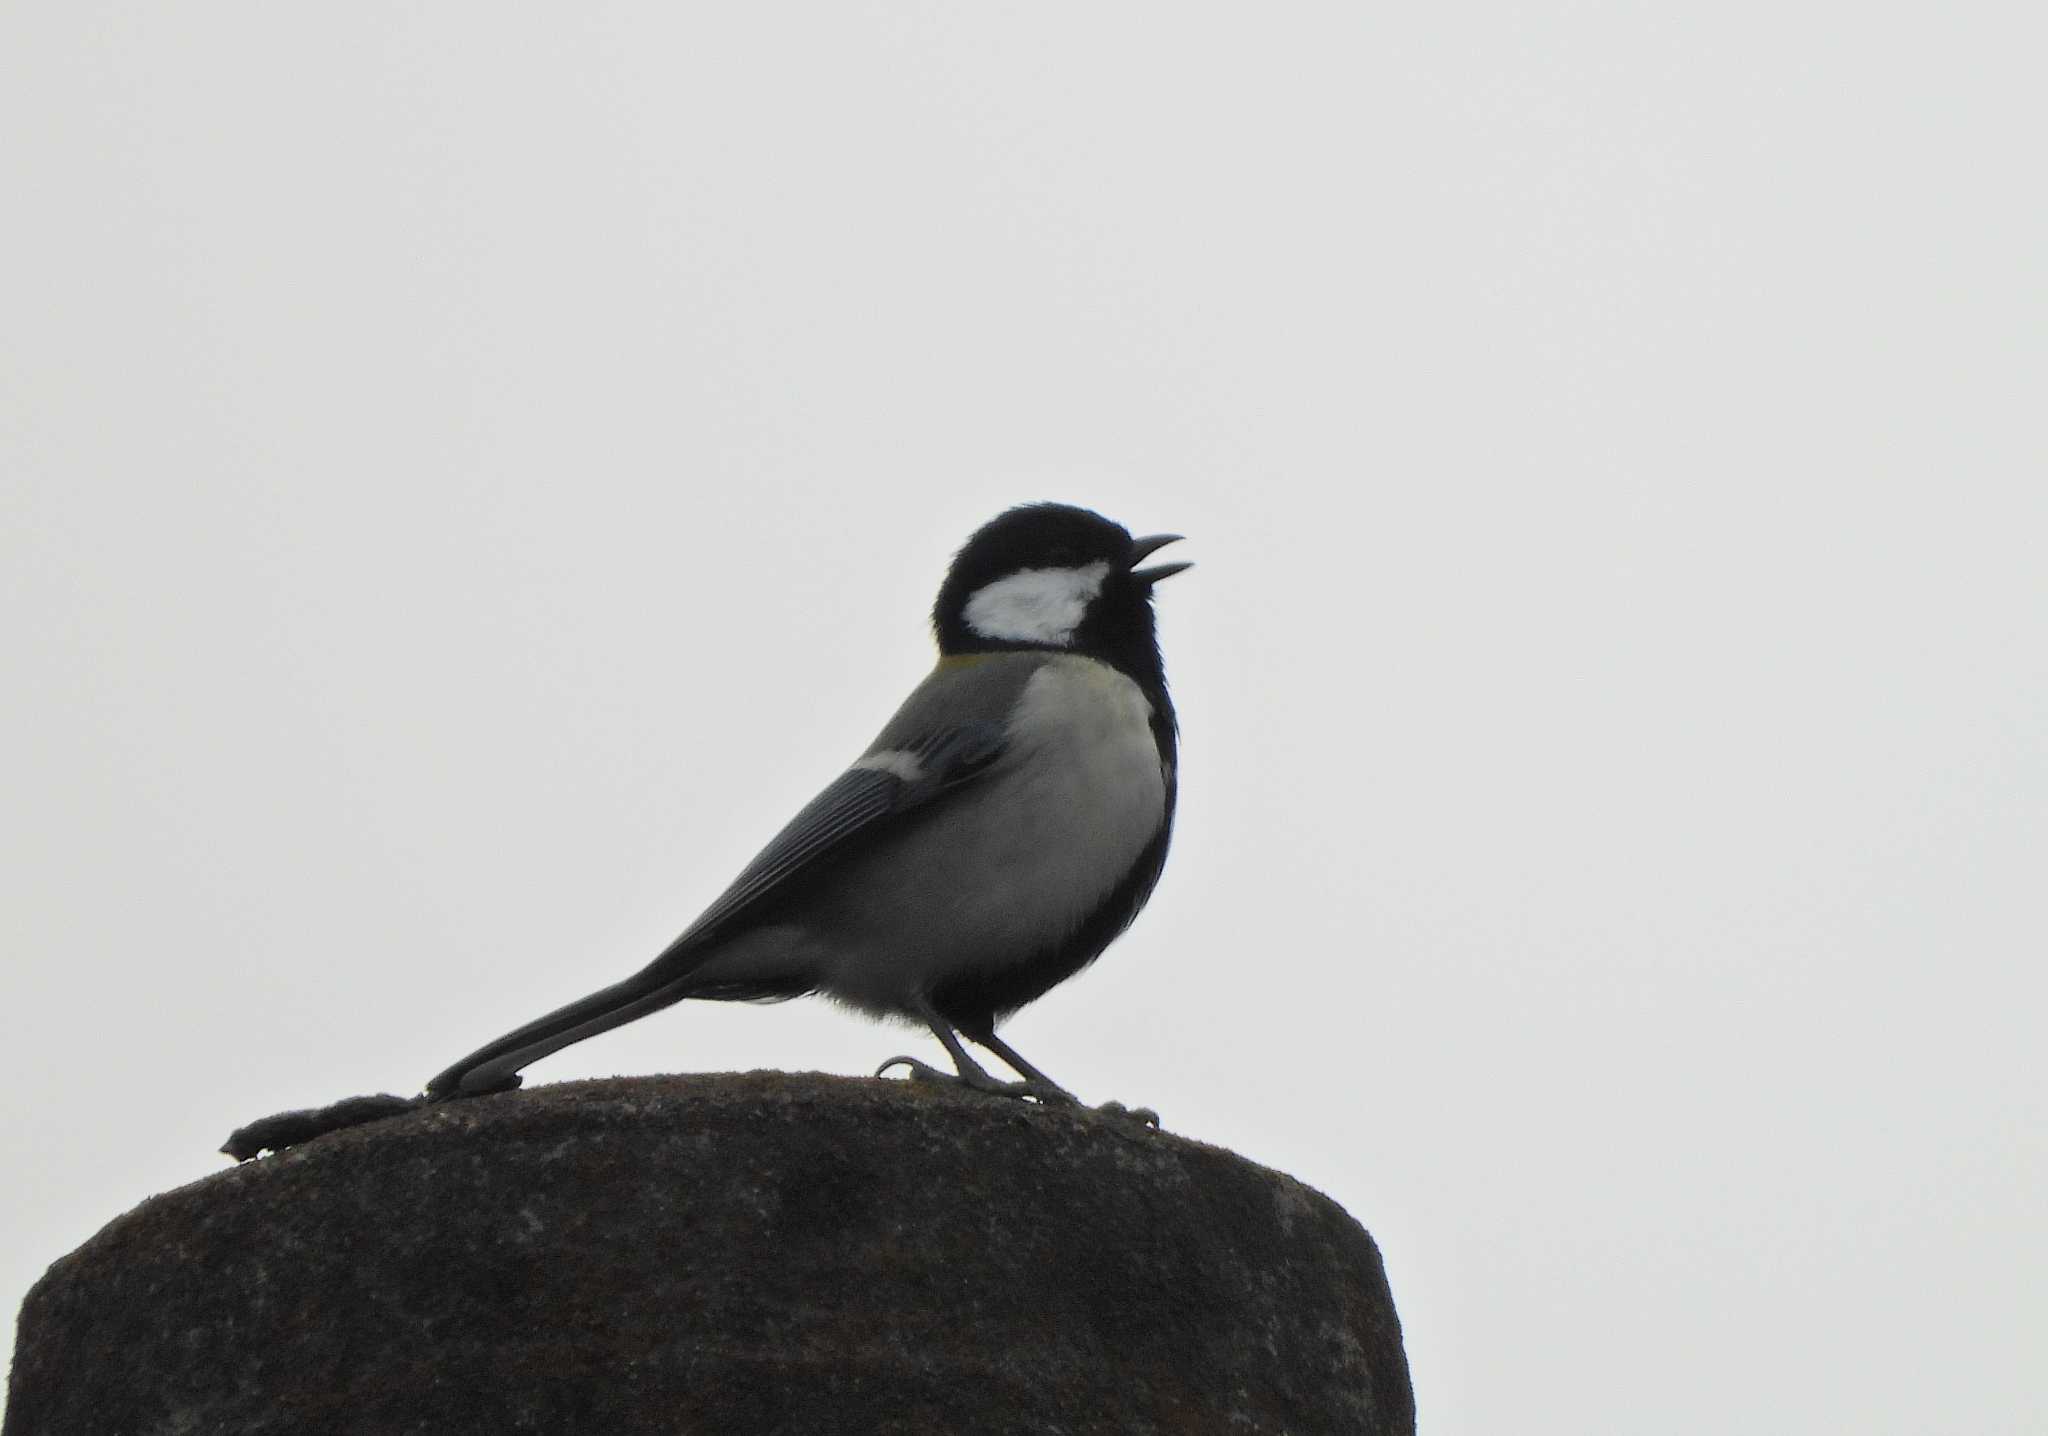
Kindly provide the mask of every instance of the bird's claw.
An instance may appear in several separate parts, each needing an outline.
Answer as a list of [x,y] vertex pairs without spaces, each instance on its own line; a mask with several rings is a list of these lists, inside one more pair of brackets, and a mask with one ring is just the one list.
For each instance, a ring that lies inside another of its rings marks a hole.
[[906,1068],[911,1080],[941,1084],[1007,1097],[1032,1099],[1044,1105],[1078,1105],[1077,1099],[1063,1089],[1053,1085],[1028,1081],[1003,1081],[977,1069],[955,1073],[946,1072],[918,1059],[905,1055],[891,1058],[876,1069],[876,1076],[881,1077],[893,1067]]
[[889,1059],[879,1066],[873,1074],[878,1078],[883,1076],[891,1069],[898,1066],[907,1068],[912,1081],[929,1081],[958,1084],[959,1079],[952,1074],[943,1072],[916,1058],[906,1055],[899,1055]]
[[1127,1107],[1120,1102],[1108,1101],[1093,1109],[1103,1115],[1122,1120],[1129,1120],[1157,1130],[1161,1124],[1159,1114],[1149,1107]]

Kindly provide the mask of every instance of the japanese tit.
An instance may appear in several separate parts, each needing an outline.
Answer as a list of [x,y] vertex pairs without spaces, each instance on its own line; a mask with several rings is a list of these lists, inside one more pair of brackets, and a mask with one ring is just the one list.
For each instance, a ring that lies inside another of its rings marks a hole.
[[[685,999],[775,1001],[817,992],[871,1015],[926,1024],[945,1047],[957,1071],[948,1074],[905,1056],[883,1065],[985,1092],[1070,1103],[1071,1096],[996,1036],[997,1023],[1092,962],[1150,898],[1167,854],[1176,800],[1176,720],[1165,686],[1151,603],[1154,584],[1190,565],[1138,566],[1177,535],[1134,538],[1121,526],[1082,508],[1046,503],[1012,508],[976,531],[954,559],[933,608],[939,660],[863,754],[790,822],[697,921],[637,974],[507,1033],[438,1074],[426,1087],[430,1102],[516,1088],[520,1070],[555,1051]],[[962,1036],[997,1055],[1021,1080],[995,1078],[969,1054]]]

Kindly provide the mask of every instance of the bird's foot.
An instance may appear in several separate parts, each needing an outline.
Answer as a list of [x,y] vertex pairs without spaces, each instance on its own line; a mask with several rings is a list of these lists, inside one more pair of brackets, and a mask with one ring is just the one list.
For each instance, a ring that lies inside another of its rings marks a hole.
[[1055,1084],[1030,1081],[1003,1081],[974,1066],[957,1073],[949,1073],[910,1056],[896,1056],[883,1063],[875,1072],[878,1078],[894,1067],[905,1067],[913,1081],[938,1083],[1006,1097],[1031,1099],[1046,1105],[1079,1105],[1076,1098]]
[[1127,1107],[1120,1102],[1108,1101],[1092,1109],[1100,1114],[1120,1120],[1132,1121],[1157,1130],[1161,1126],[1159,1114],[1149,1107]]

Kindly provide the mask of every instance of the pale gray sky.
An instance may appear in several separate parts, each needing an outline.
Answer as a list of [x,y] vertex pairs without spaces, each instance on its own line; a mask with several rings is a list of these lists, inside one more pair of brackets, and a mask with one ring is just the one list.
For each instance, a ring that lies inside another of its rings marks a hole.
[[[952,547],[1001,506],[1051,496],[1187,536],[1197,570],[1162,589],[1163,637],[1185,731],[1177,849],[1151,910],[1096,968],[1017,1019],[1017,1045],[1086,1096],[1156,1104],[1171,1127],[1295,1173],[1344,1202],[1385,1249],[1429,1432],[2027,1432],[2048,1428],[2043,1013],[2048,829],[2048,305],[2036,19],[2023,6],[553,6],[346,6],[11,4],[0,21],[0,439],[4,798],[0,1301],[142,1196],[215,1170],[226,1130],[268,1110],[418,1084],[481,1040],[638,966],[872,733],[929,661],[923,615]],[[766,1009],[687,1006],[549,1059],[531,1077],[768,1066],[860,1073],[914,1041],[817,1003]]]

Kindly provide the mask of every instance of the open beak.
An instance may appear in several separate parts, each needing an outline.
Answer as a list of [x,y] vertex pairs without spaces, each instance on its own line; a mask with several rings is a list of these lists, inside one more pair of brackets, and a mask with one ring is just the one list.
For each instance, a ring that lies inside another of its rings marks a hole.
[[1133,541],[1131,560],[1131,577],[1147,587],[1192,567],[1191,562],[1173,562],[1142,569],[1135,566],[1161,548],[1181,540],[1182,536],[1174,534],[1163,534],[1138,538]]

